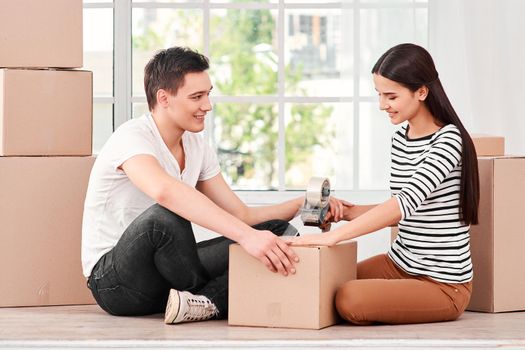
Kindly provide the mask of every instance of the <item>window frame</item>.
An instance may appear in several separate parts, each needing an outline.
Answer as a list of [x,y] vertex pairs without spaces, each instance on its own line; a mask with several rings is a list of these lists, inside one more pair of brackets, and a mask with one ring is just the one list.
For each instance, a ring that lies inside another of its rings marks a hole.
[[[203,11],[203,46],[205,55],[209,55],[210,41],[209,29],[210,19],[210,11],[216,9],[264,9],[277,10],[278,73],[278,86],[277,95],[261,96],[213,96],[213,103],[276,103],[278,107],[278,123],[279,127],[278,140],[278,189],[269,191],[246,190],[236,191],[241,197],[251,203],[267,204],[297,196],[298,191],[285,189],[285,103],[340,103],[349,102],[353,103],[353,164],[353,179],[352,190],[337,191],[338,196],[344,198],[355,198],[356,193],[374,193],[373,197],[389,198],[389,190],[365,190],[359,188],[359,132],[360,106],[362,102],[375,102],[377,97],[360,95],[360,15],[361,9],[403,8],[416,10],[421,8],[428,9],[428,3],[415,0],[403,2],[388,2],[380,0],[376,2],[362,2],[362,0],[348,0],[324,2],[285,3],[285,0],[268,3],[219,3],[208,0],[189,2],[134,2],[130,0],[118,0],[93,3],[85,2],[83,8],[113,8],[114,44],[113,97],[93,96],[93,103],[113,103],[113,130],[132,118],[133,103],[146,103],[146,96],[132,96],[132,8],[143,8],[199,9]],[[352,95],[319,97],[287,96],[285,89],[285,12],[289,9],[345,9],[352,10],[353,22],[353,50],[352,54],[354,71],[353,91]],[[213,134],[213,115],[211,115],[206,127],[212,127],[207,131],[208,137]]]

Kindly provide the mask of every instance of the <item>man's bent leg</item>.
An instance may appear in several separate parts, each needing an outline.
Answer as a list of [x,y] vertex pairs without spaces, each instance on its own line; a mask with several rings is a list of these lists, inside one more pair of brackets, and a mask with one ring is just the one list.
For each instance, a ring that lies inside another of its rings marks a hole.
[[199,260],[195,239],[189,222],[168,210],[156,204],[149,208],[130,224],[115,247],[99,261],[90,278],[90,286],[99,305],[108,312],[117,315],[141,315],[162,312],[165,306],[170,288],[185,290],[196,293],[207,283],[209,276]]

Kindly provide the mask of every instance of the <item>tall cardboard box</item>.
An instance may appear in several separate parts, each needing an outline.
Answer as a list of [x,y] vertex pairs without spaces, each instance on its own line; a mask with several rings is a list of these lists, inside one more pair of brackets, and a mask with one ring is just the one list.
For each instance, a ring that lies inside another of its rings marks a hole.
[[472,134],[471,137],[475,147],[476,151],[478,157],[491,156],[503,156],[505,153],[505,142],[504,137],[482,134]]
[[81,241],[81,224],[83,207],[89,175],[94,161],[94,157],[0,157],[0,221],[1,225],[0,238],[0,307],[50,305],[87,304],[94,303],[82,274],[80,257]]
[[78,68],[83,66],[83,41],[82,0],[0,0],[0,67],[22,67],[45,68],[49,67],[64,68]]
[[338,323],[338,317],[334,304],[334,299],[337,289],[345,282],[356,278],[357,242],[349,242],[331,247],[292,247],[301,260],[296,266],[296,274],[285,277],[280,274],[271,272],[259,261],[245,252],[240,245],[230,245],[229,286],[229,312],[228,321],[229,325],[273,327],[319,329]]
[[472,298],[467,309],[473,311],[496,312],[525,310],[525,255],[524,251],[525,243],[524,225],[525,171],[525,157],[512,157],[496,157],[478,158],[480,181],[480,191],[479,224],[471,226],[471,250],[474,270]]
[[0,156],[86,156],[91,155],[92,149],[92,72],[88,71],[5,69],[0,69]]

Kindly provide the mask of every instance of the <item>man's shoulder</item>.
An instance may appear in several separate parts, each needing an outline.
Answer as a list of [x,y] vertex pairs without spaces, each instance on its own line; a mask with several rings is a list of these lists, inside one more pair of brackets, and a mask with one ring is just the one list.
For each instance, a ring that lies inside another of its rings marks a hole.
[[115,134],[128,133],[146,131],[148,131],[150,128],[148,121],[148,117],[149,116],[145,115],[138,118],[134,118],[125,122],[118,127],[115,131]]

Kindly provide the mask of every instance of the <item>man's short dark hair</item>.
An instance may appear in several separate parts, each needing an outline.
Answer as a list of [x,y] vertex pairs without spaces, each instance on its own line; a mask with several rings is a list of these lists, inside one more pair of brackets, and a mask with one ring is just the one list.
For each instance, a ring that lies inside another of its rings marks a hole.
[[159,89],[164,89],[174,95],[176,94],[179,88],[183,85],[186,73],[201,72],[207,70],[209,66],[208,58],[203,55],[186,47],[173,47],[157,52],[145,67],[144,74],[144,87],[150,112],[157,105],[156,94]]

